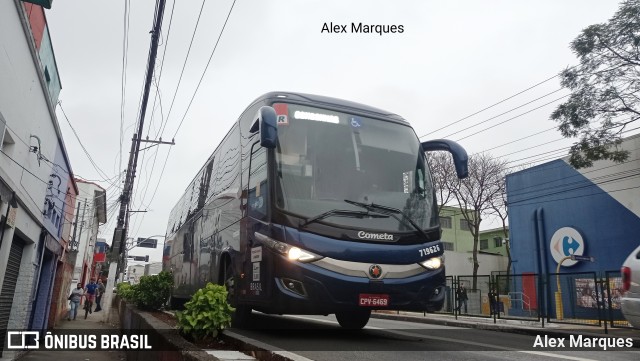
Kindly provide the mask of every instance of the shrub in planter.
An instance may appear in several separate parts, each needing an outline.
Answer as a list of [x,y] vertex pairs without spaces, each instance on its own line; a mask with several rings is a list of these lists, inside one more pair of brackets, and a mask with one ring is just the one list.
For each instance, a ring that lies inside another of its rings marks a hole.
[[134,293],[132,301],[136,303],[137,307],[141,309],[154,310],[159,310],[165,305],[169,298],[173,284],[173,277],[171,273],[162,271],[157,275],[140,277],[139,284],[133,286],[134,290],[133,293]]
[[117,295],[123,299],[128,302],[133,302],[134,300],[134,293],[135,289],[134,288],[131,284],[126,282],[122,282],[122,283],[117,284],[116,289],[117,291]]
[[227,303],[227,291],[224,286],[208,283],[205,288],[198,290],[192,297],[190,301],[185,304],[185,311],[175,313],[178,321],[178,328],[184,334],[198,340],[204,339],[208,336],[217,337],[220,331],[231,325],[231,316],[235,309]]

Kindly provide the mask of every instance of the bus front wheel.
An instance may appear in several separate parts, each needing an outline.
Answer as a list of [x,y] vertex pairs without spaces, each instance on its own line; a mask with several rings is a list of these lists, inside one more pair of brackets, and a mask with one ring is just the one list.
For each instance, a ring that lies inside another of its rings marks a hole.
[[237,301],[237,289],[236,278],[231,263],[227,263],[225,270],[224,281],[227,291],[227,302],[236,309],[232,317],[232,325],[235,327],[244,327],[249,323],[252,311],[252,309],[245,305],[239,305]]
[[367,309],[355,309],[353,310],[336,312],[336,317],[338,322],[343,328],[348,329],[361,329],[367,324],[371,314],[371,310]]

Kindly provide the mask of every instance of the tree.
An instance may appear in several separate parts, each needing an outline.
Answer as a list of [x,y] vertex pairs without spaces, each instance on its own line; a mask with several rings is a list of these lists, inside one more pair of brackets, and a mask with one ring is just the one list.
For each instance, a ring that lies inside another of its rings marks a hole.
[[560,123],[558,129],[565,138],[580,138],[570,149],[570,164],[577,168],[592,166],[593,161],[605,159],[621,162],[628,158],[629,153],[619,147],[621,136],[627,126],[640,118],[640,0],[626,0],[621,3],[620,8],[607,23],[591,25],[582,31],[569,45],[579,60],[579,65],[566,69],[560,73],[562,86],[571,90],[571,96],[551,114],[551,119]]
[[[504,239],[506,242],[505,247],[507,255],[508,260],[507,273],[507,282],[510,278],[510,273],[512,265],[512,259],[510,249],[511,244],[510,244],[507,226],[508,213],[507,200],[506,181],[504,181],[500,184],[498,192],[495,197],[490,200],[490,212],[499,218],[501,221],[502,230]],[[503,179],[505,179],[506,175],[507,174],[503,174]]]
[[506,161],[493,157],[487,153],[483,153],[470,156],[468,164],[469,172],[469,177],[462,180],[458,179],[452,169],[453,165],[447,153],[435,152],[429,158],[429,164],[433,174],[436,191],[440,207],[450,200],[456,202],[463,217],[468,224],[473,238],[473,289],[477,289],[478,252],[480,226],[484,216],[492,212],[491,204],[495,203],[495,198],[501,196],[501,189],[504,189]]

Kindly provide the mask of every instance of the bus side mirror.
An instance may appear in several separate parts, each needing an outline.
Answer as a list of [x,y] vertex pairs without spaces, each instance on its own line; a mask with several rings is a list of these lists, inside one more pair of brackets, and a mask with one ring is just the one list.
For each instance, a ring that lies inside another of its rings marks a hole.
[[277,141],[277,116],[274,108],[267,106],[262,106],[256,114],[255,119],[250,129],[250,133],[254,133],[260,130],[260,145],[266,148],[275,148]]
[[456,142],[449,140],[440,139],[427,141],[421,143],[423,151],[427,152],[432,151],[447,151],[452,154],[457,175],[461,179],[468,177],[468,156],[466,150]]

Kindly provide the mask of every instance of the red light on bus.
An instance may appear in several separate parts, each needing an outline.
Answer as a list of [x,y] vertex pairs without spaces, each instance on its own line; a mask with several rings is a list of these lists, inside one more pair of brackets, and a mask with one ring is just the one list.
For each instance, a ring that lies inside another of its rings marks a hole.
[[288,104],[281,103],[277,103],[273,105],[273,107],[277,115],[288,115]]

